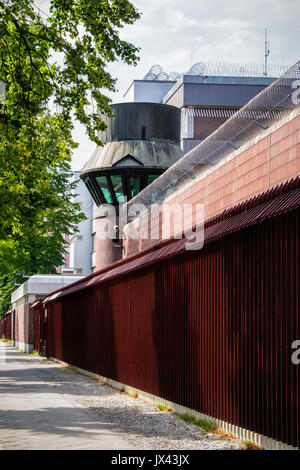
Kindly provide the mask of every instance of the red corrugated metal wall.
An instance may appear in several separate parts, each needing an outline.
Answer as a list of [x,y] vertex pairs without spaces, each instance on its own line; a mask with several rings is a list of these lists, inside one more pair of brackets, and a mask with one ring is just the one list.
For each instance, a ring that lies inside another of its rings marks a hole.
[[4,336],[5,339],[12,340],[12,313],[10,312],[0,319],[1,323],[1,336]]
[[48,304],[48,350],[50,356],[121,382],[234,424],[287,443],[300,447],[299,367],[291,362],[293,340],[300,339],[299,305],[299,208],[207,243],[201,251],[187,251],[93,287],[68,295]]
[[34,303],[32,307],[34,312],[34,350],[40,353],[40,355],[45,356],[47,355],[46,346],[47,329],[47,325],[45,315],[45,310],[41,299],[40,299]]
[[38,352],[39,352],[40,348],[40,314],[41,308],[40,304],[37,304],[32,307],[34,311],[34,350]]

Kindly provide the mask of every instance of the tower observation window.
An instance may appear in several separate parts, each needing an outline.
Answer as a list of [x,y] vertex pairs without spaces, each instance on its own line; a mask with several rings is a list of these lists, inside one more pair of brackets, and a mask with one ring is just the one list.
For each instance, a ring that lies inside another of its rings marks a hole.
[[130,179],[130,197],[132,198],[136,196],[140,191],[140,177],[138,176],[131,176]]
[[118,202],[124,202],[124,196],[122,180],[122,176],[118,174],[114,175],[112,175],[110,176],[114,192],[115,192],[115,195]]
[[106,201],[106,203],[112,204],[113,202],[112,196],[110,191],[108,182],[106,176],[102,176],[96,176],[96,180],[103,194],[104,198]]

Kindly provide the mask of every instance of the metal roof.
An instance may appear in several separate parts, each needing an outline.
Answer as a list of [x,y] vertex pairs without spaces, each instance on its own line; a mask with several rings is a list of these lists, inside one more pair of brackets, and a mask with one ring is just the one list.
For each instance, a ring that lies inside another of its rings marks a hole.
[[300,188],[295,189],[295,190],[277,197],[272,200],[264,202],[261,204],[222,221],[205,229],[205,243],[246,227],[251,226],[264,220],[294,209],[300,205]]
[[172,143],[160,141],[133,140],[123,141],[111,142],[103,147],[97,147],[91,157],[82,169],[81,176],[82,176],[93,171],[115,167],[122,166],[122,161],[125,156],[134,157],[137,161],[135,165],[133,160],[129,166],[131,167],[138,166],[163,168],[167,168],[177,162],[182,157],[182,152],[179,146]]

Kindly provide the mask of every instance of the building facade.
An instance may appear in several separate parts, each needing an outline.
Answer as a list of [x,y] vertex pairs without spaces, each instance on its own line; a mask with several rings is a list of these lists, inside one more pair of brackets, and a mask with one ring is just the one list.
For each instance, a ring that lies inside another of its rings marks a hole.
[[178,107],[181,111],[181,132],[180,143],[184,154],[196,146],[219,127],[237,111],[268,86],[274,82],[276,75],[267,77],[258,71],[253,75],[253,69],[249,66],[242,71],[229,69],[225,75],[226,69],[220,69],[217,75],[218,69],[207,69],[207,75],[204,68],[194,66],[186,73],[177,75],[176,80],[172,80],[174,74],[169,76],[161,72],[156,76],[151,72],[146,75],[147,79],[134,81],[124,95],[124,100],[138,102],[143,101],[163,103]]
[[63,266],[57,268],[57,272],[64,274],[87,275],[92,272],[92,264],[93,242],[92,232],[93,222],[93,200],[86,186],[80,178],[80,171],[74,171],[73,173],[72,180],[77,182],[74,192],[73,200],[80,205],[81,210],[87,218],[78,224],[78,232],[72,236],[66,236],[66,247],[65,261]]
[[69,275],[65,276],[61,275],[33,275],[14,291],[11,298],[12,308],[10,312],[8,321],[10,324],[10,336],[8,339],[12,340],[12,344],[24,352],[30,353],[34,348],[34,313],[31,307],[38,298],[44,299],[49,293],[56,289],[61,288],[81,279],[82,279],[82,276]]

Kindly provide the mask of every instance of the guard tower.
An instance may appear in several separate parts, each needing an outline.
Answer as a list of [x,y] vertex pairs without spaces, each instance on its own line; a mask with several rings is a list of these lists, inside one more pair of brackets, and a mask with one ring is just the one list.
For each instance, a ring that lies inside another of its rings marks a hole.
[[114,206],[117,212],[120,204],[131,199],[152,182],[168,168],[180,159],[182,155],[180,147],[180,110],[176,107],[158,103],[124,103],[111,105],[114,116],[113,118],[105,117],[107,129],[98,136],[105,145],[97,148],[83,168],[80,176],[87,186],[98,208],[95,212],[95,223],[93,265],[94,270],[101,269],[122,257],[121,243],[117,241],[117,235],[114,241],[97,237],[97,233],[103,224],[108,224],[106,219],[109,215],[109,206]]

